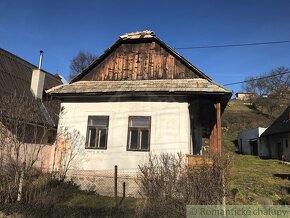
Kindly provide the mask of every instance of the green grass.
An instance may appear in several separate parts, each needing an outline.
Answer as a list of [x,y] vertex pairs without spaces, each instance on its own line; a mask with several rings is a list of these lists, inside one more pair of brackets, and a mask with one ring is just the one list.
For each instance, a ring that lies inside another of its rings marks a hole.
[[14,213],[24,214],[30,217],[73,217],[129,217],[135,213],[136,204],[139,200],[128,196],[123,201],[121,197],[117,198],[118,205],[116,206],[115,198],[113,197],[102,196],[94,193],[80,190],[76,185],[70,182],[61,182],[54,180],[50,180],[49,175],[41,175],[33,180],[33,189],[30,200],[25,202],[0,205],[0,210],[7,214]]
[[81,193],[76,193],[70,197],[67,201],[62,203],[62,204],[67,206],[70,207],[76,207],[74,206],[83,207],[90,207],[99,208],[108,207],[112,207],[114,206],[114,202],[112,198],[111,197],[101,196],[93,194],[89,194],[83,193],[79,192]]
[[238,100],[232,100],[228,103],[227,107],[227,111],[238,112],[252,112],[252,111],[248,106],[244,105],[242,101]]
[[[69,207],[73,207],[94,208],[111,208],[115,207],[116,203],[115,202],[115,198],[111,197],[98,195],[91,193],[86,193],[78,192],[80,193],[76,193],[64,202],[61,204]],[[122,201],[122,203],[118,205],[122,206],[120,207],[125,207],[130,209],[134,209],[137,199],[129,197],[127,197],[123,200],[123,202],[121,196],[120,198],[119,196],[117,201],[120,203]]]
[[290,181],[273,175],[278,174],[290,174],[290,165],[283,164],[277,160],[263,160],[256,156],[236,154],[235,151],[235,146],[234,142],[237,138],[238,133],[244,130],[260,126],[262,127],[266,127],[272,122],[269,118],[263,114],[251,109],[239,101],[232,100],[226,109],[222,118],[223,134],[223,148],[225,152],[230,152],[233,156],[233,163],[231,171],[230,184],[230,188],[234,194],[232,199],[228,200],[230,204],[257,204],[261,198],[270,198],[275,204],[282,203],[286,203],[290,204],[290,196],[285,189],[290,188]]
[[232,176],[230,184],[231,189],[236,189],[237,191],[234,201],[237,204],[254,204],[258,203],[258,198],[269,198],[276,204],[282,201],[285,201],[290,195],[286,194],[283,188],[290,187],[290,181],[279,177],[275,176],[275,174],[290,174],[290,166],[274,160],[262,160],[255,156],[245,155],[234,155],[234,165],[232,169]]

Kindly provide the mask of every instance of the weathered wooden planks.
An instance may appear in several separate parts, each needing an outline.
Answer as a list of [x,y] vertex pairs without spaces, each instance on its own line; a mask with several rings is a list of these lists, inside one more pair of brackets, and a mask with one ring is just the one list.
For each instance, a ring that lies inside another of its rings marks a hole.
[[212,130],[210,137],[210,154],[213,155],[221,155],[222,150],[221,143],[221,105],[220,103],[216,103],[215,105],[216,115],[216,119],[215,124]]
[[109,80],[114,81],[125,80],[172,79],[183,79],[198,78],[198,76],[190,69],[157,43],[153,41],[154,42],[130,43],[122,44],[105,59],[95,67],[80,80],[83,81],[96,81]]

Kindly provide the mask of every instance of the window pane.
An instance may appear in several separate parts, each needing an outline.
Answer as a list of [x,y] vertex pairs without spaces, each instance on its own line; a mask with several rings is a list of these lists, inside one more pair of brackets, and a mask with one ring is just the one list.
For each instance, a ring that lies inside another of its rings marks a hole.
[[150,127],[150,117],[131,117],[130,120],[130,127]]
[[149,131],[147,130],[142,130],[140,131],[141,137],[140,135],[141,141],[141,149],[143,150],[147,150],[149,147]]
[[91,126],[106,126],[107,128],[108,124],[108,117],[100,116],[89,116],[89,118],[88,125]]
[[137,149],[138,141],[138,130],[130,130],[129,147],[131,149]]
[[95,146],[96,142],[96,129],[89,129],[89,136],[88,147],[96,147],[96,144]]
[[106,138],[107,130],[105,129],[99,129],[99,138],[98,147],[101,148],[105,148],[106,146]]

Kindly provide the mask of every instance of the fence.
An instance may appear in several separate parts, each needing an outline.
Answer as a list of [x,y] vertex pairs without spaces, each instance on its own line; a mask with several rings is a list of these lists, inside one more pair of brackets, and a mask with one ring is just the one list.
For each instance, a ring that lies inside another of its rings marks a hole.
[[101,195],[106,196],[117,197],[115,196],[124,197],[122,196],[131,197],[139,197],[139,184],[140,179],[138,177],[139,173],[138,169],[120,169],[116,166],[109,170],[99,170],[95,171],[91,170],[69,170],[67,173],[67,179],[72,181],[76,184],[79,185],[80,189],[89,191],[93,191]]

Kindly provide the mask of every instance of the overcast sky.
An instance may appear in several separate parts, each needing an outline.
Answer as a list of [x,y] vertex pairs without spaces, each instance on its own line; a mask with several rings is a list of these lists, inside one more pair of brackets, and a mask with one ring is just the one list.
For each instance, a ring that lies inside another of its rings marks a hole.
[[[180,0],[176,1],[165,0],[119,1],[106,0],[100,1],[59,1],[50,0],[26,1],[0,0],[0,47],[38,66],[39,50],[44,50],[43,68],[52,73],[58,73],[68,78],[70,60],[81,50],[100,55],[124,33],[146,30],[153,30],[159,38],[172,47],[182,47],[231,44],[273,41],[290,40],[290,0],[277,0],[269,1],[265,0],[215,1],[184,1]],[[182,50],[178,50],[179,53],[217,82],[223,84],[244,80],[246,76],[257,75],[267,72],[276,67],[281,66],[290,67],[290,43],[247,47]],[[228,87],[235,92],[240,91],[240,85]]]

